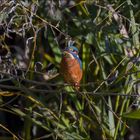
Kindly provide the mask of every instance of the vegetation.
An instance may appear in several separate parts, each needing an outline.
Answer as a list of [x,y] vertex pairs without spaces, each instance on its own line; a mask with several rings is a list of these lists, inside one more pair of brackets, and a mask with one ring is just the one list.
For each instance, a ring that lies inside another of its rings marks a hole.
[[[140,76],[139,69],[140,25],[140,2],[137,0],[105,0],[101,1],[97,0],[38,0],[34,0],[30,1],[26,0],[1,0],[0,3],[0,139],[6,140],[10,139],[18,140],[22,139],[29,140],[53,139],[72,140],[125,140],[129,140],[130,135],[136,139],[140,139],[138,124],[140,118],[139,101],[140,89],[139,80]],[[73,89],[70,85],[64,83],[63,79],[59,73],[59,69],[61,58],[61,52],[71,40],[75,42],[75,45],[80,51],[79,55],[82,61],[83,68],[83,78],[78,92]]]

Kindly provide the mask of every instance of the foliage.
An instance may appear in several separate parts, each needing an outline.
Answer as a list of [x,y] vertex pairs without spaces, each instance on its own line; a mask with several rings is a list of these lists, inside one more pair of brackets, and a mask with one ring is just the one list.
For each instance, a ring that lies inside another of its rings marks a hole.
[[[0,91],[0,131],[1,139],[7,139],[13,137],[13,139],[23,139],[27,140],[31,139],[35,140],[42,139],[86,140],[94,139],[99,140],[111,139],[115,140],[127,137],[128,132],[131,132],[135,138],[139,138],[140,136],[134,132],[134,122],[131,118],[140,119],[139,110],[130,112],[135,106],[136,110],[139,106],[139,48],[140,44],[139,39],[140,20],[139,22],[140,10],[140,2],[135,0],[118,0],[105,0],[101,1],[95,0],[69,0],[71,1],[59,0],[54,1],[52,0],[34,0],[30,1],[26,0],[1,0],[0,4]],[[75,41],[75,45],[79,48],[83,67],[83,77],[81,84],[80,91],[74,91],[71,85],[65,84],[59,72],[59,66],[61,59],[61,51],[67,45],[70,40]]]

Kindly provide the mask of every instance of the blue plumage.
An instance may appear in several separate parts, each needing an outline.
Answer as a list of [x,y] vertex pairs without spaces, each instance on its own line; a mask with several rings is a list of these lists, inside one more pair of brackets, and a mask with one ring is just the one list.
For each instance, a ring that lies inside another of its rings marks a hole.
[[[78,62],[80,66],[81,70],[82,68],[82,63],[80,59],[78,54],[79,52],[79,50],[74,46],[69,46],[65,48],[64,51],[68,51],[69,52],[73,55],[76,60],[78,60]],[[76,53],[75,54],[75,52],[76,52]]]
[[69,51],[71,50],[76,52],[79,53],[79,51],[76,47],[72,45],[73,46],[69,46],[64,49],[64,50]]

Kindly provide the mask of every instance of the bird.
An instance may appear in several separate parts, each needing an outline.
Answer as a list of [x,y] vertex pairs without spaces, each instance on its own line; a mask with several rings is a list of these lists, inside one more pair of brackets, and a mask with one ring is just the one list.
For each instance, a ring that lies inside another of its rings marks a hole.
[[73,85],[74,89],[79,90],[80,84],[80,82],[82,78],[83,73],[82,70],[82,63],[80,59],[78,54],[79,52],[77,48],[73,45],[68,45],[62,52],[62,59],[60,65],[60,72],[63,77],[65,82],[69,84]]

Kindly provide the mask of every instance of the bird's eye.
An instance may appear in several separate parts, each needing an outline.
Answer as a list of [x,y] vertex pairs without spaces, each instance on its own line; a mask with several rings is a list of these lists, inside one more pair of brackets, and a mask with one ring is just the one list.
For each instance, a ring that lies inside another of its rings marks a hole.
[[73,50],[74,53],[77,53],[77,51]]

